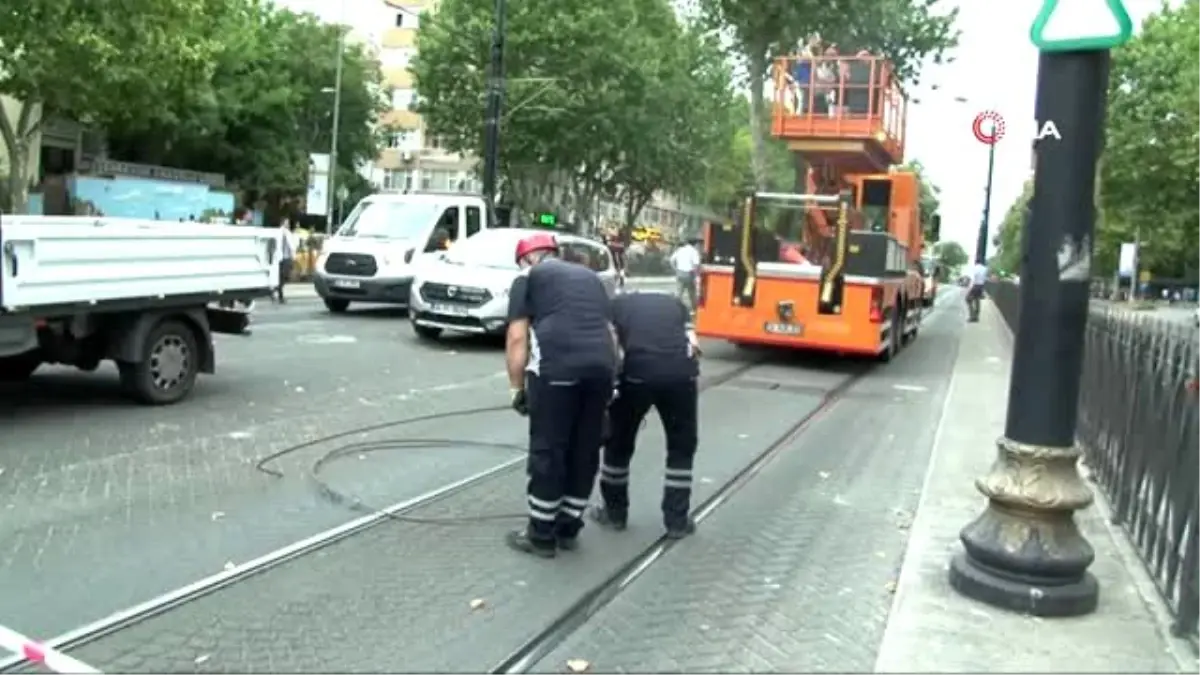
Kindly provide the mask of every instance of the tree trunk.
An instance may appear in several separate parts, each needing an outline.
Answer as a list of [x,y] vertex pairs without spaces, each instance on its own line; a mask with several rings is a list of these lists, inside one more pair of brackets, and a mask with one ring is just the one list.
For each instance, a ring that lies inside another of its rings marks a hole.
[[751,165],[756,189],[763,190],[768,188],[767,181],[765,130],[762,123],[766,113],[765,107],[766,103],[763,89],[765,85],[768,62],[765,54],[767,50],[754,47],[749,50],[748,66],[750,89],[750,111],[749,128],[751,135]]

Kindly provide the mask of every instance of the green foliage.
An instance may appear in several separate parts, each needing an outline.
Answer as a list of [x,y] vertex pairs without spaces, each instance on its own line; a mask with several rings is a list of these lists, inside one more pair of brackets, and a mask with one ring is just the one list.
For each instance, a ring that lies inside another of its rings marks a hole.
[[958,269],[967,264],[970,260],[969,255],[959,243],[952,240],[948,240],[938,244],[935,250],[936,259],[938,263],[944,271],[943,278],[948,278],[949,271]]
[[1021,264],[1023,234],[1033,193],[1033,181],[1026,181],[1021,194],[1005,213],[998,230],[995,240],[998,250],[988,263],[992,270],[1010,274],[1020,274]]
[[[745,190],[756,185],[753,167],[753,139],[749,121],[749,101],[739,93],[730,105],[735,123],[725,142],[726,146],[716,163],[708,167],[704,191],[700,201],[714,212],[725,214]],[[792,191],[795,187],[795,171],[792,155],[782,140],[767,138],[764,143],[766,174],[764,189],[775,191]]]
[[750,120],[754,153],[754,174],[760,188],[768,181],[764,120],[768,112],[761,83],[765,82],[773,59],[793,52],[804,36],[817,33],[827,42],[836,43],[842,53],[852,53],[863,48],[892,60],[901,81],[915,82],[923,61],[941,62],[944,52],[956,44],[959,33],[954,26],[957,8],[941,13],[938,0],[841,0],[832,3],[812,0],[698,0],[701,15],[711,28],[728,32],[732,40],[732,55],[744,66],[751,95]]
[[[330,152],[337,58],[343,28],[321,22],[314,15],[293,13],[254,0],[223,0],[223,12],[210,15],[206,24],[194,28],[221,36],[220,48],[214,57],[211,81],[168,109],[171,114],[146,125],[118,124],[108,127],[113,153],[126,160],[185,167],[224,174],[251,201],[266,200],[268,212],[280,207],[281,200],[301,194],[306,186],[309,152]],[[384,130],[374,129],[378,116],[389,107],[377,61],[363,45],[346,40],[341,84],[338,147],[339,175],[353,173],[355,167],[378,156]]]
[[1121,241],[1132,242],[1139,231],[1143,244],[1140,265],[1160,277],[1197,276],[1197,241],[1200,236],[1200,92],[1196,80],[1200,65],[1200,2],[1188,0],[1173,8],[1166,6],[1147,19],[1134,39],[1114,52],[1109,94],[1107,139],[1101,174],[1101,201],[1105,221],[1097,239],[1097,273],[1110,273],[1115,269]]
[[0,133],[10,161],[7,191],[15,209],[23,208],[30,177],[24,175],[33,137],[46,117],[62,113],[89,123],[104,125],[115,122],[137,123],[159,116],[161,101],[185,97],[192,88],[204,84],[212,74],[211,60],[217,46],[212,37],[177,28],[204,22],[212,8],[224,0],[127,0],[117,12],[108,2],[86,1],[23,0],[0,7],[0,91],[23,103],[13,119],[0,113]]
[[920,192],[919,202],[920,214],[920,220],[926,241],[932,241],[932,217],[939,212],[940,205],[940,188],[925,176],[923,166],[920,161],[915,159],[898,168],[902,171],[912,172],[918,176]]
[[[39,106],[49,114],[61,114],[105,130],[114,158],[222,174],[251,201],[265,198],[269,212],[305,190],[309,152],[329,152],[337,51],[342,28],[320,22],[313,15],[295,14],[259,0],[128,0],[118,12],[97,0],[68,3],[30,0],[7,16],[0,9],[0,90],[26,103],[17,120],[0,117],[0,131],[10,156],[25,156],[29,149],[20,145],[37,129]],[[383,130],[375,131],[375,120],[388,106],[377,62],[362,45],[346,44],[340,108],[339,164],[345,171],[377,156]]]
[[[587,219],[594,199],[602,194],[620,198],[626,204],[629,223],[655,190],[689,197],[704,192],[706,176],[721,160],[732,132],[730,74],[713,39],[678,22],[667,0],[620,0],[598,4],[584,0],[529,0],[508,5],[505,53],[506,95],[500,150],[504,197],[528,210],[574,209],[579,220]],[[492,3],[482,0],[444,0],[433,17],[426,16],[418,38],[419,54],[412,67],[427,132],[440,137],[452,151],[482,156]],[[553,204],[541,188],[552,177],[566,178],[571,192]]]

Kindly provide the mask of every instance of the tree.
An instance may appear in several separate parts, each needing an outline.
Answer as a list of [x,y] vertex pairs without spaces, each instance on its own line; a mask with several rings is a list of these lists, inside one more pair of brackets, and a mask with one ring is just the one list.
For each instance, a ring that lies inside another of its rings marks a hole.
[[943,280],[948,278],[951,270],[955,270],[968,263],[970,259],[967,253],[958,242],[951,240],[938,243],[935,249],[936,260],[941,267],[945,271],[942,276]]
[[0,112],[0,132],[9,161],[5,193],[11,210],[23,210],[31,177],[25,175],[34,136],[49,116],[66,115],[88,124],[103,126],[116,123],[137,124],[162,116],[162,102],[186,98],[212,76],[215,40],[192,27],[205,25],[207,16],[221,12],[225,0],[128,0],[116,11],[107,3],[91,0],[64,3],[50,0],[25,0],[0,10],[0,91],[21,102],[15,120]]
[[843,53],[864,49],[891,59],[901,82],[914,82],[922,61],[927,58],[940,63],[944,51],[956,45],[958,33],[954,26],[957,8],[941,15],[936,13],[938,0],[840,0],[834,3],[815,0],[699,0],[701,13],[712,28],[729,32],[733,55],[745,69],[750,95],[749,119],[752,141],[752,159],[756,183],[761,188],[767,180],[765,126],[761,123],[769,115],[764,94],[764,85],[773,59],[793,52],[804,35],[815,33],[840,46]]
[[1096,272],[1104,274],[1114,271],[1121,242],[1133,242],[1138,235],[1145,244],[1140,255],[1140,267],[1166,277],[1197,276],[1196,246],[1200,217],[1200,94],[1194,77],[1200,66],[1200,2],[1188,0],[1173,8],[1167,5],[1146,19],[1138,36],[1114,52],[1109,94],[1107,134],[1101,173],[1101,202],[1105,221],[1096,241]]
[[[726,213],[747,188],[756,186],[753,170],[752,153],[752,136],[749,123],[749,100],[739,92],[730,104],[734,122],[717,160],[710,163],[707,169],[704,191],[698,200],[714,212]],[[790,191],[794,189],[795,175],[793,158],[785,143],[779,139],[769,138],[764,140],[766,175],[764,189],[774,191]]]
[[[226,0],[223,13],[209,16],[205,28],[221,38],[213,57],[213,77],[188,100],[169,101],[166,114],[140,123],[117,123],[108,128],[111,150],[121,159],[221,173],[242,192],[246,202],[262,201],[272,221],[285,202],[305,192],[310,152],[330,152],[337,52],[344,28],[323,23],[311,14],[298,14],[249,0]],[[386,128],[376,128],[380,114],[390,107],[376,60],[363,45],[347,40],[343,57],[339,118],[339,176],[355,175],[357,167],[377,157]]]
[[940,188],[924,175],[924,168],[920,161],[914,159],[899,168],[903,171],[908,171],[916,174],[920,191],[919,200],[920,220],[926,241],[932,241],[932,234],[933,216],[937,214],[940,207]]
[[[506,21],[506,97],[499,156],[505,198],[527,209],[570,209],[578,220],[590,220],[592,206],[601,194],[624,201],[629,222],[653,192],[700,193],[705,166],[711,166],[725,137],[730,75],[711,39],[679,24],[667,0],[618,0],[600,5],[584,0],[529,0],[510,5]],[[427,132],[438,136],[453,151],[476,156],[483,154],[483,121],[492,16],[492,5],[474,0],[444,0],[435,16],[425,15],[413,71]],[[551,195],[546,185],[567,183],[568,190]]]
[[1029,217],[1029,210],[1033,192],[1033,180],[1028,180],[1024,185],[1022,192],[1005,213],[994,240],[997,246],[997,251],[990,261],[990,268],[1000,273],[1019,274],[1021,269],[1021,263],[1024,229]]

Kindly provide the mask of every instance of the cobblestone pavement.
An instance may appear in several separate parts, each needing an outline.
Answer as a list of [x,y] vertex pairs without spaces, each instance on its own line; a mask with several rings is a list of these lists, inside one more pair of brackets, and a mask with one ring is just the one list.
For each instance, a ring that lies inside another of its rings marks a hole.
[[588,660],[595,672],[871,672],[883,632],[913,512],[916,507],[957,346],[959,322],[942,311],[925,324],[923,336],[892,363],[856,385],[748,485],[702,523],[697,535],[674,549],[536,666],[536,672],[565,672],[568,659]]
[[[649,424],[643,435],[643,451],[635,457],[634,512],[630,530],[618,537],[592,527],[585,530],[581,549],[551,561],[535,560],[506,550],[500,539],[506,528],[522,523],[524,475],[518,470],[413,512],[420,518],[518,514],[510,523],[492,520],[456,525],[398,522],[390,523],[74,651],[76,656],[113,672],[159,672],[478,672],[495,664],[573,603],[584,590],[599,583],[662,534],[657,505],[661,488],[662,436],[657,424]],[[821,398],[820,380],[840,381],[838,372],[810,372],[793,365],[792,378],[812,374],[813,387],[792,393],[725,385],[706,391],[701,400],[704,424],[698,462],[698,501],[710,495]],[[521,421],[515,417],[494,422],[495,429],[519,428]],[[772,365],[751,373],[765,379],[786,365]]]
[[[416,342],[404,317],[393,310],[359,312],[332,318],[312,302],[274,306],[263,302],[253,337],[217,336],[218,373],[201,378],[192,398],[176,406],[149,409],[128,403],[118,394],[115,371],[107,367],[92,375],[65,368],[47,368],[26,385],[0,387],[0,423],[5,427],[0,459],[0,622],[34,636],[47,637],[221,570],[227,561],[244,561],[350,519],[353,514],[318,498],[304,475],[315,458],[333,447],[326,443],[275,464],[287,474],[280,480],[253,470],[255,459],[273,450],[348,429],[406,417],[507,401],[502,358],[494,341],[459,340],[433,346]],[[355,485],[362,497],[388,505],[481,470],[511,456],[497,450],[467,446],[408,451],[388,457],[338,462],[331,475]],[[455,426],[455,438],[520,442],[521,434],[498,435],[486,418]],[[403,430],[408,436],[444,436],[444,424],[430,423]],[[397,429],[370,438],[398,435]]]

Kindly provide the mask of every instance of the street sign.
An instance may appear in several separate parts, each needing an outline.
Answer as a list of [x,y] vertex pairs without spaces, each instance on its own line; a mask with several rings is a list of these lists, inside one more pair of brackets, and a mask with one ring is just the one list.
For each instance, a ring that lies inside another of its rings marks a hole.
[[536,215],[536,221],[539,226],[553,228],[557,226],[557,218],[555,213],[540,213]]
[[1063,51],[1082,51],[1110,49],[1128,41],[1132,34],[1133,26],[1130,17],[1121,0],[1043,0],[1043,5],[1032,25],[1030,35],[1032,43],[1042,51],[1054,52]]

